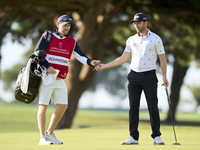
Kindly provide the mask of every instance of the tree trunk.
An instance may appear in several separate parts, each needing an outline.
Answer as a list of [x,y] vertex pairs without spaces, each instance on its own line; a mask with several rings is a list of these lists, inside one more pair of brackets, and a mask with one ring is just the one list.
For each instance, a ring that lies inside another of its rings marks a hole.
[[[66,79],[66,83],[68,91],[68,108],[64,114],[61,120],[58,124],[56,128],[57,129],[70,128],[72,124],[73,119],[76,113],[77,108],[79,100],[83,92],[89,88],[93,81],[94,75],[95,75],[95,71],[92,71],[94,67],[83,65],[73,57],[72,57],[70,61],[69,72]],[[102,52],[103,48],[102,49],[103,45],[101,42],[96,41],[95,43],[94,41],[92,48],[94,50],[89,50],[89,52],[85,54],[91,58],[99,59],[97,57],[97,56],[100,57],[100,53]],[[87,45],[84,45],[80,48],[83,49],[87,48]],[[105,37],[103,36],[103,34],[99,39],[103,42],[104,41],[100,39]]]
[[[93,72],[92,71],[93,68],[89,66],[82,66],[82,64],[76,60],[74,58],[70,63],[70,72],[66,80],[66,84],[68,89],[69,96],[68,94],[68,108],[63,116],[63,117],[59,123],[56,128],[59,129],[66,128],[70,128],[72,124],[73,116],[74,118],[77,108],[79,99],[84,91],[89,88],[95,73]],[[86,74],[86,70],[88,70],[87,73],[88,73],[86,78],[83,80],[81,79],[83,79],[80,74],[80,70],[85,67],[87,67],[84,69]]]
[[[179,103],[180,91],[184,78],[189,67],[187,66],[188,67],[184,66],[181,66],[177,60],[176,59],[173,66],[174,70],[173,68],[173,74],[171,88],[170,101],[171,99],[171,107],[172,117],[175,122],[176,120],[175,115],[177,107],[178,101]],[[171,122],[170,110],[169,108],[168,115],[165,121],[167,122]]]

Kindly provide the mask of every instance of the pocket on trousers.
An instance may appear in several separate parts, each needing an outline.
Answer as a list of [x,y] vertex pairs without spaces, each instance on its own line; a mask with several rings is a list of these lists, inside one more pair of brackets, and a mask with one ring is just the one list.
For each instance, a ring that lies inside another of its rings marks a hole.
[[152,80],[156,81],[157,83],[158,81],[158,79],[156,73],[152,73],[151,76]]

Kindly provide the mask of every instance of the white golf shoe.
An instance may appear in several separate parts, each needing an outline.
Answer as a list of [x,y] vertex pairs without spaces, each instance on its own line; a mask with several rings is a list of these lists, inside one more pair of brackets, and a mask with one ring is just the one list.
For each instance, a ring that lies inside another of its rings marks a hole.
[[164,145],[164,143],[161,139],[160,136],[156,136],[154,139],[154,145]]
[[50,145],[54,143],[52,142],[45,136],[41,138],[40,139],[39,145]]
[[132,137],[129,137],[126,141],[122,141],[121,144],[122,145],[138,145],[138,140],[136,140]]
[[63,144],[63,142],[57,139],[55,135],[54,134],[54,133],[50,134],[47,134],[45,135],[49,140],[50,141],[54,144]]

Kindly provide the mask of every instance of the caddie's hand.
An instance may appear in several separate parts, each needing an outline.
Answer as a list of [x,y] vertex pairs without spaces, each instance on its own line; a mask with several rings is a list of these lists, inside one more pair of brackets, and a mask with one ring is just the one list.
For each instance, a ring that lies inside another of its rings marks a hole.
[[91,63],[91,65],[95,66],[101,63],[101,61],[99,60],[92,60]]
[[51,74],[55,74],[56,73],[55,69],[51,66],[47,68],[47,72]]
[[163,77],[163,83],[160,85],[165,86],[166,89],[169,85],[169,83],[166,77]]

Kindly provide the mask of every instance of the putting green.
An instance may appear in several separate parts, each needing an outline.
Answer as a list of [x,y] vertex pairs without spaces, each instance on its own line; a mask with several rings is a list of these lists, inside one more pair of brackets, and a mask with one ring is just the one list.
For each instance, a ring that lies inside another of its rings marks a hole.
[[149,125],[142,125],[139,127],[140,133],[139,145],[120,145],[121,141],[125,140],[129,137],[128,132],[128,126],[122,126],[106,127],[108,126],[102,127],[96,127],[80,129],[74,129],[56,130],[55,133],[58,139],[62,140],[65,143],[62,145],[56,145],[40,146],[38,145],[39,139],[39,132],[34,132],[12,133],[1,133],[0,140],[0,149],[2,150],[6,149],[7,150],[11,150],[15,149],[20,150],[46,150],[46,149],[50,150],[57,149],[62,150],[66,149],[71,150],[130,150],[134,149],[143,150],[176,150],[200,150],[200,127],[181,127],[179,125],[176,129],[178,141],[182,145],[171,145],[175,142],[173,133],[172,126],[161,126],[162,135],[162,139],[165,143],[165,145],[153,145],[153,140],[150,136],[151,132]]
[[[129,138],[128,123],[128,111],[117,111],[95,110],[78,110],[73,123],[72,129],[56,130],[55,133],[58,139],[63,141],[65,143],[62,145],[58,145],[40,146],[38,145],[40,137],[37,125],[37,111],[38,107],[37,105],[13,104],[9,104],[1,103],[0,108],[0,150],[14,150],[12,149],[21,150],[56,150],[54,149],[63,150],[132,150],[200,150],[200,127],[188,126],[175,126],[176,133],[178,141],[182,145],[172,145],[175,141],[172,126],[161,125],[162,139],[165,143],[165,145],[153,145],[153,140],[150,136],[151,134],[151,130],[149,122],[140,122],[139,128],[140,134],[139,145],[120,145],[121,141],[123,141]],[[177,116],[182,121],[194,121],[199,122],[199,114],[181,114]],[[47,112],[47,124],[55,107],[50,105]],[[145,120],[149,120],[148,112],[141,112],[140,117]],[[164,119],[166,115],[161,112],[161,119]],[[90,126],[89,128],[78,128],[81,127],[85,127]]]

